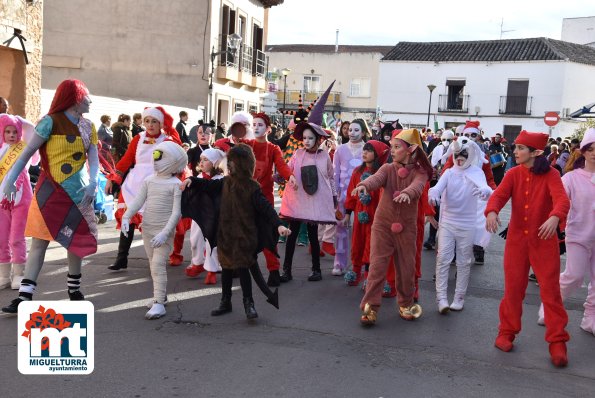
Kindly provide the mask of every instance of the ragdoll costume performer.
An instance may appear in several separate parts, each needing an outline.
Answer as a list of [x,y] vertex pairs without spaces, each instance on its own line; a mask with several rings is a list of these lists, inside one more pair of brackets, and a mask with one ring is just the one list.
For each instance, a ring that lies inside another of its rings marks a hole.
[[48,115],[44,116],[35,128],[36,132],[31,139],[6,177],[3,194],[9,201],[13,201],[17,193],[16,183],[21,172],[38,149],[40,153],[42,169],[29,210],[25,235],[33,238],[18,297],[2,311],[15,314],[21,301],[31,300],[35,291],[39,274],[43,265],[46,249],[51,241],[56,241],[68,250],[68,265],[67,286],[70,300],[83,300],[85,296],[79,291],[80,286],[82,258],[97,251],[97,231],[93,203],[95,196],[99,166],[97,146],[97,133],[93,124],[81,115],[89,112],[90,99],[88,90],[82,81],[75,80],[65,80],[57,88]]
[[[328,138],[328,134],[321,127],[324,108],[327,99],[334,81],[313,108],[308,120],[297,125],[294,134],[295,138],[304,142],[304,148],[297,150],[289,162],[289,167],[293,174],[289,186],[285,188],[280,211],[280,217],[290,222],[291,231],[297,231],[302,223],[306,224],[311,248],[312,262],[312,271],[308,278],[309,281],[320,281],[322,277],[320,265],[320,249],[318,239],[318,224],[336,224],[336,205],[337,195],[333,175],[333,166],[328,151],[319,148],[323,140]],[[292,265],[297,235],[291,235],[287,240],[281,282],[288,282],[292,279]]]
[[[364,146],[363,150],[369,152],[373,152],[375,157],[370,168],[365,162],[354,170],[347,188],[347,196],[345,202],[346,217],[350,217],[353,212],[353,226],[351,250],[351,256],[352,272],[348,272],[345,276],[347,283],[351,286],[357,286],[361,279],[362,268],[370,265],[370,251],[371,229],[375,213],[381,197],[382,190],[378,190],[352,197],[351,193],[361,181],[365,180],[375,173],[386,161],[390,152],[389,146],[377,140],[370,140]],[[392,282],[394,287],[394,278]]]
[[494,345],[501,350],[507,352],[513,348],[513,341],[521,329],[521,318],[523,302],[528,282],[529,267],[532,266],[540,285],[540,295],[545,308],[546,328],[545,338],[548,343],[552,362],[557,366],[565,366],[567,362],[566,346],[569,336],[565,329],[568,318],[561,299],[559,282],[560,272],[559,246],[556,231],[559,223],[564,223],[570,204],[562,183],[559,172],[550,167],[542,153],[548,141],[548,134],[522,131],[515,141],[514,155],[519,165],[509,170],[500,184],[488,201],[486,209],[486,229],[490,232],[496,232],[499,225],[498,213],[512,198],[512,209],[504,253],[504,296],[500,305],[500,319],[499,332]]
[[[25,230],[29,208],[33,195],[28,171],[29,165],[27,164],[18,175],[16,183],[17,190],[14,203],[11,207],[6,200],[0,210],[0,257],[0,289],[10,287],[15,290],[20,288],[27,256],[27,251],[25,237]],[[4,185],[7,181],[6,177],[20,155],[25,149],[27,144],[35,133],[33,124],[19,116],[14,116],[6,114],[0,114],[0,193],[4,191]],[[39,155],[37,151],[29,163],[35,165],[39,162]]]
[[[435,205],[441,204],[440,217],[438,232],[438,245],[436,263],[436,298],[439,312],[443,314],[449,310],[459,311],[463,309],[465,296],[470,276],[471,263],[474,261],[473,248],[478,200],[478,195],[485,200],[492,193],[492,189],[488,186],[483,172],[478,166],[478,162],[484,156],[477,146],[463,140],[452,142],[449,149],[454,160],[454,167],[450,168],[441,176],[436,185],[429,190],[429,202]],[[453,303],[448,305],[447,295],[448,279],[450,264],[455,255],[455,247],[456,251],[457,279]]]
[[362,311],[361,324],[372,325],[376,322],[377,312],[381,304],[385,276],[392,256],[396,270],[396,287],[398,295],[399,314],[403,319],[412,320],[421,316],[421,306],[414,304],[415,282],[415,266],[418,200],[422,194],[425,184],[432,172],[432,168],[423,150],[419,132],[415,129],[407,129],[394,134],[391,144],[392,163],[383,165],[374,175],[359,183],[357,187],[351,194],[356,195],[384,188],[373,222],[370,252],[370,269],[366,291],[360,305]]
[[[584,306],[584,313],[580,326],[584,331],[595,335],[595,229],[594,216],[595,206],[594,202],[595,194],[595,127],[586,131],[579,148],[582,158],[576,161],[572,171],[566,173],[561,179],[571,204],[565,231],[566,259],[566,268],[560,276],[560,291],[563,300],[568,297],[582,285],[586,276],[589,284],[587,296]],[[540,308],[539,323],[545,324],[543,304]]]
[[253,118],[250,113],[243,111],[239,111],[232,114],[230,129],[229,127],[230,135],[231,136],[217,140],[213,146],[218,148],[227,153],[234,145],[241,143],[245,143],[245,141],[254,139]]
[[238,271],[242,290],[244,307],[247,318],[252,319],[258,317],[253,300],[251,274],[259,288],[268,296],[267,301],[278,308],[278,296],[277,289],[271,293],[258,267],[257,255],[265,246],[274,253],[279,235],[286,235],[290,231],[283,227],[277,214],[262,192],[259,184],[253,178],[256,159],[250,147],[244,144],[236,144],[227,153],[227,165],[230,175],[218,180],[208,180],[191,177],[184,182],[185,188],[182,199],[182,214],[186,217],[190,217],[197,222],[212,247],[217,247],[219,260],[222,268],[222,295],[219,307],[210,312],[212,316],[222,315],[232,311],[231,297],[234,270]]
[[[341,214],[345,214],[345,201],[348,194],[347,189],[354,169],[361,165],[362,152],[365,142],[363,140],[371,135],[366,124],[362,119],[357,119],[352,121],[349,127],[349,142],[341,145],[336,149],[333,162],[335,183],[338,191],[338,210]],[[342,275],[346,270],[348,262],[350,236],[349,235],[349,227],[340,222],[337,224],[335,236],[335,256],[333,270],[333,275]]]
[[[117,228],[121,228],[121,219],[127,207],[127,203],[132,202],[136,197],[144,180],[154,174],[153,153],[155,146],[166,140],[172,140],[177,143],[181,144],[177,131],[173,127],[173,118],[161,106],[144,108],[142,118],[146,129],[133,138],[125,154],[116,165],[116,173],[107,176],[109,180],[106,186],[107,193],[111,193],[113,182],[122,186],[118,202],[118,209],[115,215],[117,222]],[[130,218],[129,229],[126,234],[120,233],[117,257],[115,263],[107,268],[111,270],[127,269],[128,255],[134,236],[134,230],[141,225],[144,208],[141,208],[137,214]]]
[[130,221],[137,213],[141,207],[145,208],[142,226],[142,234],[144,246],[150,265],[151,274],[153,281],[153,303],[151,308],[145,315],[145,319],[158,319],[166,314],[165,306],[166,300],[167,274],[166,269],[168,258],[173,246],[173,235],[181,214],[181,197],[180,182],[178,175],[183,172],[187,164],[187,156],[183,148],[175,142],[169,141],[165,141],[153,147],[153,156],[155,174],[148,177],[140,184],[139,190],[133,201],[129,203],[126,211],[122,217],[121,223],[123,233],[129,230]]

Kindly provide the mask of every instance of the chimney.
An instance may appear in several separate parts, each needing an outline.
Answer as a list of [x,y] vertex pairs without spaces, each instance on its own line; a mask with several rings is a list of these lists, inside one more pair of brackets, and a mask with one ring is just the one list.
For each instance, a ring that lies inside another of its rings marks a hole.
[[338,53],[339,43],[339,29],[337,29],[336,32],[336,38],[335,49],[335,53]]

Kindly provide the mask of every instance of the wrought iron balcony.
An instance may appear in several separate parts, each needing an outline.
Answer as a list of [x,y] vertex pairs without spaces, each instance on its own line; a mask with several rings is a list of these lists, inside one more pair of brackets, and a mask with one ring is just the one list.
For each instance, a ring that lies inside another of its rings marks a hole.
[[438,104],[438,112],[453,113],[468,113],[469,101],[470,95],[455,96],[443,95],[439,95]]
[[501,96],[500,99],[499,114],[515,115],[531,115],[532,101],[532,96]]
[[[304,93],[298,90],[287,90],[285,100],[287,109],[291,109],[295,108],[299,101],[299,96],[301,92],[304,107],[307,107],[325,93],[321,91],[308,92]],[[326,103],[327,106],[341,106],[341,92],[331,92]],[[279,105],[283,104],[284,95],[283,86],[283,81],[277,87],[277,100]]]
[[255,49],[248,45],[242,44],[237,52],[228,51],[227,35],[220,35],[218,49],[220,53],[218,65],[233,69],[252,76],[264,79],[267,73],[269,57],[261,50]]

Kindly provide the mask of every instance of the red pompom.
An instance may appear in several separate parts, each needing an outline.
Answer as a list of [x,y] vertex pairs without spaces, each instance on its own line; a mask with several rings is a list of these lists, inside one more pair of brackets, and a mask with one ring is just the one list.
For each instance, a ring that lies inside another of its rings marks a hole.
[[398,169],[397,173],[400,178],[406,178],[409,174],[409,170],[407,168],[403,167],[402,167]]
[[398,197],[401,193],[401,191],[397,190],[393,192],[393,199]]
[[400,223],[393,223],[391,226],[391,231],[396,234],[401,233],[403,229],[403,225]]

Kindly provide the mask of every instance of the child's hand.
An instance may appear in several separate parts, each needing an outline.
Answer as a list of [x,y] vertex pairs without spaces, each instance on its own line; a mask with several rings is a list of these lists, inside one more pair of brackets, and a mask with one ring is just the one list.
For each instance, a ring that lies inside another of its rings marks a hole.
[[351,214],[350,213],[346,213],[344,216],[344,218],[338,222],[344,227],[347,228],[349,228],[350,222],[350,218]]
[[482,200],[486,200],[490,197],[493,192],[493,191],[490,187],[476,188],[473,188],[472,193],[473,195],[478,197]]
[[107,179],[104,191],[105,191],[106,194],[112,194],[113,188],[113,182],[109,179]]
[[298,188],[298,185],[296,180],[293,174],[289,178],[288,182],[291,187],[295,190],[299,189]]
[[554,236],[557,227],[559,223],[559,218],[556,216],[551,216],[539,227],[538,232],[538,237],[542,239],[549,239]]
[[356,187],[351,193],[352,196],[356,196],[356,197],[360,195],[360,193],[364,193],[362,194],[366,195],[368,194],[367,190],[364,185],[360,185]]
[[158,233],[151,241],[151,245],[153,248],[157,248],[163,245],[167,239],[167,234],[162,231],[163,232]]
[[130,229],[129,223],[129,219],[127,218],[122,218],[121,223],[121,233],[126,237],[128,237],[129,227]]
[[498,214],[495,213],[495,212],[491,212],[487,215],[486,220],[486,230],[491,233],[496,233],[498,229],[501,225]]
[[180,190],[183,191],[192,184],[192,181],[189,177],[182,182],[180,186]]
[[280,236],[286,237],[290,235],[291,234],[291,230],[282,225],[281,224],[278,228],[278,232]]
[[411,200],[408,194],[406,193],[402,193],[392,200],[396,203],[405,203],[410,204],[411,202]]
[[431,216],[426,216],[425,218],[425,222],[426,224],[429,223],[436,229],[440,228],[439,227],[439,225],[435,217]]

